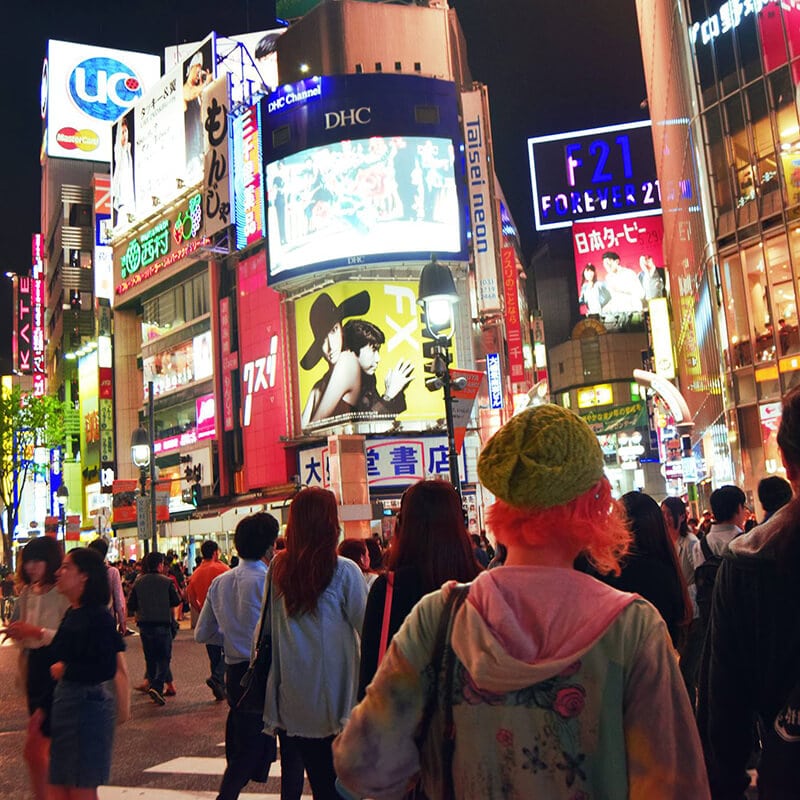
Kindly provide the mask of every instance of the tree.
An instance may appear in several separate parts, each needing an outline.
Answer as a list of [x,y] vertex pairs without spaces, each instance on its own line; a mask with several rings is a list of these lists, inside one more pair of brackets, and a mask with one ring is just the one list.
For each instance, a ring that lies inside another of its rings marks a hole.
[[65,405],[53,396],[36,396],[15,386],[0,393],[0,498],[5,510],[5,523],[2,535],[2,563],[10,568],[12,560],[12,537],[17,524],[20,501],[27,481],[35,471],[34,451],[38,447],[50,448],[63,445],[65,440]]

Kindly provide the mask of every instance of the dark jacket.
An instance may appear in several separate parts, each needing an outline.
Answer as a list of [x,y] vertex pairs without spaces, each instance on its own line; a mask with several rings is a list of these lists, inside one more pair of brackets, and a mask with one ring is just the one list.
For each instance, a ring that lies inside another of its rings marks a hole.
[[[358,700],[363,698],[367,687],[377,671],[380,640],[386,595],[387,581],[386,575],[379,575],[373,583],[368,596],[362,631],[361,652],[358,692]],[[424,594],[421,577],[417,569],[412,567],[404,567],[394,573],[394,584],[387,646],[412,609]]]
[[[754,742],[754,722],[768,730],[800,675],[800,562],[792,552],[791,543],[799,541],[798,501],[794,501],[764,523],[734,540],[718,571],[712,600],[711,617],[701,664],[698,689],[698,723],[714,800],[741,800],[749,783],[746,767]],[[791,775],[774,765],[767,740],[758,769],[760,797],[769,800],[796,798],[800,781],[800,756]]]
[[128,599],[128,610],[135,614],[137,623],[153,624],[151,623],[170,624],[173,617],[171,609],[181,604],[181,600],[171,579],[163,574],[153,573],[147,573],[141,575],[135,582]]

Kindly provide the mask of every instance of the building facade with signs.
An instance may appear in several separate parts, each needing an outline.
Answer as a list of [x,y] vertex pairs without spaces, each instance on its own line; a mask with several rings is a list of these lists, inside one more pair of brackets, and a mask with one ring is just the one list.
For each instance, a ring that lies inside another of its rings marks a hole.
[[[714,484],[734,482],[753,492],[761,476],[782,471],[776,441],[781,396],[800,381],[800,341],[797,306],[800,253],[798,158],[800,143],[797,91],[800,80],[800,4],[793,1],[757,0],[745,4],[697,0],[660,0],[637,3],[643,56],[661,183],[672,188],[665,198],[665,250],[679,270],[673,289],[674,328],[677,342],[680,387],[695,417],[694,444],[701,446]],[[678,189],[685,176],[702,175],[696,196],[687,198]],[[722,457],[730,449],[732,464]]]

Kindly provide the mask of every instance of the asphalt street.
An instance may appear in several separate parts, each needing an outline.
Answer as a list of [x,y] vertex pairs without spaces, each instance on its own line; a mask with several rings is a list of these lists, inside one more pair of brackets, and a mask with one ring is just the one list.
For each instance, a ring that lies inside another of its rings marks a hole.
[[[185,621],[174,643],[172,665],[177,693],[163,708],[155,705],[146,695],[133,692],[131,720],[117,728],[110,784],[100,790],[100,800],[214,800],[224,766],[224,729],[227,707],[226,702],[216,702],[205,682],[209,672],[205,648],[194,641]],[[16,800],[32,800],[22,753],[27,720],[24,698],[14,679],[17,673],[17,649],[8,643],[0,647],[0,745],[0,797]],[[250,783],[241,796],[242,800],[278,800],[280,789],[280,765],[273,764],[267,784]],[[126,637],[128,663],[134,685],[140,682],[144,671],[144,663],[138,635]],[[305,796],[312,797],[307,783]]]

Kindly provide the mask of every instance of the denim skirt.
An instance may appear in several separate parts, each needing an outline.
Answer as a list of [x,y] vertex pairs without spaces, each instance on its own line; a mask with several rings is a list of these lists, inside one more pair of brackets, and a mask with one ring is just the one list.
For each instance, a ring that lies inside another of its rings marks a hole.
[[109,682],[98,684],[85,684],[62,680],[56,685],[51,715],[51,742],[49,780],[52,785],[85,788],[91,788],[105,784],[109,781],[116,709],[116,702]]

